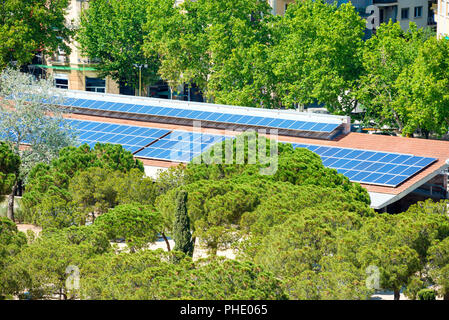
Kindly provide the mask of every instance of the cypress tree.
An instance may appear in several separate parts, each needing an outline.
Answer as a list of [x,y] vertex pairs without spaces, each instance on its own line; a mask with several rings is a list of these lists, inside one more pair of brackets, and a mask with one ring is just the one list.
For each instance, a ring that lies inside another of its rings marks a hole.
[[188,216],[187,207],[187,192],[183,190],[177,193],[176,198],[176,208],[174,225],[173,230],[173,236],[175,243],[174,251],[180,251],[184,253],[189,256],[193,256],[194,245],[191,234],[190,229],[190,220]]

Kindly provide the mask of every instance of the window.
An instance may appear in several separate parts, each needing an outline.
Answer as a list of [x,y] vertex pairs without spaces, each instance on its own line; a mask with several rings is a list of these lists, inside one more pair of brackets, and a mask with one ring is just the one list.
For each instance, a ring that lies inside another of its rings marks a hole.
[[415,7],[414,10],[414,16],[415,18],[422,17],[422,8],[424,7],[420,6],[419,7]]
[[55,85],[57,88],[64,89],[69,89],[68,76],[67,74],[61,74],[55,73],[54,76],[55,81]]
[[97,92],[105,93],[105,88],[106,82],[104,79],[98,78],[92,78],[86,77],[86,91]]
[[401,11],[401,20],[404,20],[409,19],[409,8],[402,8]]

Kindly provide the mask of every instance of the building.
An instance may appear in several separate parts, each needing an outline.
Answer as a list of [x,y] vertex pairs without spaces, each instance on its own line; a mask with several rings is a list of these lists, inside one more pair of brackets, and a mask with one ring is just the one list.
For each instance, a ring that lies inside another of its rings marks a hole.
[[438,38],[445,38],[449,39],[449,1],[445,0],[438,0],[438,4],[434,5],[435,11],[436,12],[435,19],[437,23],[437,34]]
[[[47,70],[47,72],[53,76],[56,82],[56,86],[61,89],[82,90],[94,92],[103,92],[116,94],[120,93],[119,86],[116,82],[109,78],[99,78],[95,68],[94,62],[87,57],[83,56],[77,46],[76,42],[70,43],[71,53],[70,56],[61,51],[57,52],[54,56],[46,57],[43,64],[34,65]],[[75,27],[79,22],[79,18],[82,10],[88,5],[88,1],[82,0],[70,0],[66,18],[68,23],[73,21]]]
[[[436,0],[354,0],[325,0],[326,2],[331,3],[337,2],[338,6],[343,3],[351,2],[355,8],[364,19],[374,13],[367,7],[374,6],[379,9],[379,18],[378,23],[383,23],[391,20],[394,22],[399,22],[401,26],[404,30],[407,30],[410,22],[414,22],[421,28],[435,25],[434,13],[432,7]],[[271,6],[274,14],[284,14],[287,9],[289,4],[296,0],[268,0]]]
[[[413,203],[430,198],[437,200],[448,198],[447,171],[449,164],[449,142],[351,132],[349,117],[318,114],[286,110],[271,110],[179,101],[65,90],[65,101],[59,104],[63,107],[70,107],[71,113],[66,116],[71,125],[79,130],[80,142],[94,146],[96,142],[121,144],[144,163],[146,175],[155,176],[157,172],[184,162],[188,162],[217,142],[233,138],[241,132],[250,129],[263,129],[269,134],[271,129],[277,129],[277,140],[284,143],[292,143],[294,147],[305,147],[321,156],[324,165],[335,169],[340,173],[346,175],[351,181],[358,182],[368,191],[373,209],[392,213],[404,211]],[[195,126],[199,121],[202,127]]]

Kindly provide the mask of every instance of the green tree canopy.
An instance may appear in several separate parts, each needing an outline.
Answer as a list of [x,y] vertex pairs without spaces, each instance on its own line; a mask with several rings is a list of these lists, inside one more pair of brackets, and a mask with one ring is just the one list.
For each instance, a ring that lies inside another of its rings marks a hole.
[[214,259],[210,261],[200,261],[193,263],[191,259],[179,257],[177,264],[172,263],[171,254],[159,250],[155,251],[147,251],[143,250],[133,254],[125,253],[106,255],[90,260],[82,271],[84,275],[81,279],[81,297],[88,299],[141,299],[145,300],[204,299],[264,299],[285,299],[285,295],[280,287],[279,282],[269,273],[250,262],[241,262],[223,259]]
[[99,61],[96,68],[102,76],[108,76],[117,81],[121,81],[137,89],[139,85],[139,68],[134,65],[148,65],[141,69],[143,85],[147,85],[157,80],[156,75],[158,67],[158,60],[153,56],[145,57],[142,49],[145,32],[143,28],[147,21],[146,10],[152,0],[97,0],[89,3],[89,7],[81,13],[80,27],[77,33],[77,39],[84,54]]
[[447,92],[449,85],[448,57],[449,51],[449,44],[447,40],[432,37],[425,41],[418,49],[417,55],[411,65],[407,66],[399,76],[397,80],[398,99],[397,106],[403,106],[402,114],[407,120],[402,129],[402,133],[410,135],[417,131],[423,133],[425,137],[429,138],[429,133],[441,136],[447,134],[449,127],[449,114],[447,108],[449,101],[449,96]]
[[19,172],[20,164],[20,157],[12,151],[8,144],[0,141],[0,202],[3,201],[3,195],[10,193]]
[[69,4],[69,0],[54,0],[50,1],[38,0],[17,1],[13,0],[4,0],[0,6],[0,70],[14,60],[19,65],[31,62],[35,53],[42,50],[44,54],[52,54],[59,48],[63,50],[67,53],[71,53],[68,44],[73,32],[66,21],[66,10]]
[[[269,5],[266,1],[254,0],[210,0],[186,1],[175,7],[175,0],[152,1],[148,9],[148,22],[146,28],[148,35],[145,40],[144,51],[149,56],[157,54],[160,64],[159,74],[174,89],[181,84],[196,84],[208,98],[220,103],[237,104],[243,104],[251,106],[272,106],[270,84],[266,81],[271,81],[269,65],[266,61],[267,54],[266,50],[271,40],[269,29],[269,22],[272,18]],[[246,64],[243,68],[241,63]]]
[[7,275],[4,271],[6,266],[13,257],[20,253],[21,249],[26,245],[27,241],[25,234],[21,232],[19,232],[15,224],[11,220],[6,218],[0,217],[0,297],[4,294],[6,288],[4,285],[7,280]]
[[21,295],[25,291],[29,292],[32,299],[48,299],[57,294],[61,299],[65,299],[76,294],[76,291],[72,291],[65,285],[68,277],[68,267],[72,266],[80,268],[86,260],[96,255],[104,254],[110,250],[110,246],[105,234],[92,227],[74,227],[63,230],[48,230],[43,235],[27,246],[9,262],[4,271],[6,280],[5,287],[5,294]]
[[290,107],[294,104],[323,103],[332,112],[351,112],[355,105],[350,92],[362,69],[360,50],[363,45],[362,39],[364,34],[365,22],[351,4],[330,5],[321,1],[305,0],[290,4],[284,16],[275,27],[275,44],[271,53],[271,58],[275,75],[278,79],[276,91],[284,106]]
[[152,206],[133,203],[135,204],[127,204],[119,205],[97,218],[94,225],[105,232],[109,240],[116,240],[121,238],[125,239],[127,244],[133,253],[137,249],[142,248],[155,241],[162,228],[161,214]]
[[[355,93],[365,112],[365,122],[380,128],[384,126],[395,129],[400,133],[413,133],[417,127],[410,120],[413,116],[409,107],[405,104],[400,92],[405,83],[400,84],[399,79],[408,73],[418,55],[419,49],[430,35],[412,23],[408,31],[403,31],[399,23],[390,22],[386,24],[382,24],[376,31],[376,35],[366,41],[362,51],[364,72],[358,82],[358,87]],[[412,112],[422,112],[416,110]]]
[[[78,147],[68,147],[61,150],[58,157],[49,164],[38,163],[31,171],[28,178],[26,191],[22,199],[24,211],[24,220],[42,225],[47,221],[51,224],[55,222],[54,218],[59,214],[56,220],[62,221],[61,227],[66,227],[75,224],[82,224],[86,217],[86,212],[92,213],[86,209],[94,208],[97,201],[91,202],[96,198],[100,199],[102,212],[120,202],[125,202],[133,199],[138,200],[153,192],[146,189],[147,182],[142,182],[144,169],[142,162],[133,158],[132,154],[124,149],[121,145],[97,144],[92,149],[87,145],[82,145]],[[69,190],[70,182],[78,174],[77,179],[84,181],[89,184],[82,189],[72,183],[72,194]],[[97,185],[91,185],[88,180],[82,180],[80,176],[88,178],[89,173],[81,173],[90,168],[102,168],[90,170],[91,176],[97,178]],[[140,190],[137,194],[131,195],[136,188],[126,189],[126,183],[130,186],[135,185]],[[104,188],[103,192],[95,194],[95,190],[100,187]],[[102,181],[101,174],[104,179],[111,172],[115,173]],[[77,202],[70,204],[75,194]],[[128,180],[133,178],[137,178],[130,185]],[[80,206],[84,209],[79,211]],[[88,203],[88,199],[93,200]]]

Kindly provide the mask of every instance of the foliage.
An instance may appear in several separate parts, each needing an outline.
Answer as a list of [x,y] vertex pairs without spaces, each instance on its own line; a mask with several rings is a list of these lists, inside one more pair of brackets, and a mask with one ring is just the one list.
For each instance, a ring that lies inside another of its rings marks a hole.
[[285,107],[291,107],[295,104],[307,104],[316,102],[324,104],[330,112],[342,112],[349,114],[355,106],[353,99],[350,94],[351,89],[361,73],[362,67],[360,52],[363,45],[362,39],[364,34],[365,22],[351,4],[330,5],[322,1],[305,0],[290,4],[284,16],[275,27],[274,37],[276,42],[270,54],[275,75],[278,79],[276,92]]
[[182,190],[177,193],[176,198],[176,212],[174,213],[175,217],[173,228],[173,236],[175,243],[174,250],[182,252],[188,256],[192,256],[194,248],[194,242],[192,239],[190,224],[190,221],[187,210],[187,200],[188,194]]
[[[114,176],[116,172],[109,169],[91,167],[83,171],[79,171],[70,181],[68,190],[79,212],[83,214],[84,221],[90,214],[92,219],[91,221],[94,222],[97,215],[101,215],[118,204],[117,199],[117,191],[114,184]],[[120,174],[118,170],[116,174]]]
[[89,3],[89,7],[81,13],[80,27],[77,33],[77,39],[84,54],[98,61],[96,67],[102,76],[108,76],[117,81],[122,81],[134,88],[139,88],[139,68],[134,65],[147,65],[147,68],[142,68],[142,80],[144,85],[155,81],[159,61],[150,55],[149,59],[145,57],[142,50],[144,34],[143,27],[147,21],[146,9],[152,1],[148,0],[97,0]]
[[164,1],[151,1],[148,10],[148,22],[146,28],[148,35],[145,40],[144,51],[149,56],[157,54],[160,64],[159,75],[174,88],[184,83],[197,85],[208,98],[220,103],[243,104],[250,106],[272,106],[270,86],[267,82],[274,80],[268,63],[266,50],[271,42],[269,23],[272,18],[267,1],[251,0],[224,0],[216,1],[210,0],[186,1],[176,7],[173,0]]
[[284,289],[288,292],[290,299],[367,299],[371,291],[365,287],[365,275],[359,267],[351,261],[339,247],[338,244],[347,232],[354,230],[359,230],[361,223],[361,217],[351,212],[313,208],[306,208],[287,218],[285,222],[272,226],[264,237],[249,238],[243,245],[243,253],[282,280]]
[[449,237],[448,237],[441,241],[437,241],[429,250],[429,256],[430,268],[429,272],[434,282],[438,285],[439,289],[439,294],[443,296],[445,300],[449,300]]
[[6,0],[1,2],[0,17],[0,70],[4,68],[10,62],[16,61],[18,65],[29,63],[36,52],[44,50],[44,53],[50,55],[60,49],[64,50],[66,53],[70,53],[70,48],[67,44],[73,32],[66,22],[66,9],[69,4],[69,0],[54,0],[50,1],[36,0],[20,1],[10,0]]
[[[362,215],[372,215],[372,210],[367,207],[369,196],[358,184],[354,184],[335,171],[324,167],[319,157],[310,151],[299,148],[294,150],[291,145],[277,145],[278,154],[273,156],[276,160],[277,168],[273,175],[262,175],[260,170],[265,166],[258,154],[254,155],[249,141],[245,140],[243,155],[238,156],[236,150],[237,142],[233,140],[233,162],[236,163],[242,156],[243,164],[222,163],[213,161],[214,157],[225,157],[226,142],[218,145],[224,151],[211,155],[212,161],[199,163],[190,162],[182,173],[184,186],[171,189],[157,198],[155,204],[163,216],[167,226],[173,225],[174,217],[176,192],[182,188],[189,193],[187,207],[194,237],[199,237],[213,255],[219,249],[224,249],[228,248],[247,232],[249,227],[249,221],[261,213],[256,210],[264,198],[272,200],[276,194],[279,198],[283,194],[294,193],[296,197],[301,197],[298,193],[307,189],[294,188],[297,186],[313,186],[317,188],[328,188],[325,192],[332,194],[332,189],[337,200],[341,193],[340,202],[336,201],[336,206],[340,206],[356,211]],[[266,141],[267,149],[271,149],[270,141]],[[303,198],[303,202],[310,202],[310,198]],[[293,198],[289,198],[285,203],[292,203]],[[255,163],[251,165],[251,159],[256,159]],[[258,141],[255,150],[260,146]]]
[[109,250],[110,246],[105,234],[91,227],[73,227],[65,230],[49,230],[26,247],[9,262],[4,271],[6,280],[5,285],[5,293],[17,295],[26,291],[30,293],[32,299],[49,299],[58,294],[60,299],[65,299],[69,296],[73,296],[77,292],[71,292],[66,286],[66,281],[68,277],[67,270],[68,266],[74,266],[80,268],[86,260],[96,255],[105,253]]
[[[24,207],[24,217],[26,221],[44,225],[43,221],[47,221],[47,225],[54,223],[53,219],[57,214],[64,222],[60,227],[65,227],[75,224],[83,224],[89,209],[95,208],[95,204],[100,200],[99,207],[103,212],[108,207],[121,202],[140,200],[147,195],[151,195],[152,191],[147,189],[148,181],[143,179],[143,165],[139,160],[135,160],[130,152],[124,150],[121,145],[101,144],[96,144],[92,150],[88,145],[64,148],[59,152],[59,157],[54,159],[50,164],[37,164],[29,174],[26,191],[22,198]],[[88,178],[89,173],[81,173],[90,168],[98,168],[90,170],[91,175],[97,177],[97,185],[92,185],[88,183],[81,188],[72,182],[73,193],[69,193],[70,181],[78,174],[77,180],[81,180],[80,176]],[[114,172],[110,179],[106,179],[105,172]],[[96,188],[104,189],[101,194],[94,194]],[[129,194],[137,189],[140,191],[133,195]],[[76,203],[71,203],[75,197]],[[125,189],[128,185],[132,189]],[[84,192],[91,189],[90,193]],[[83,210],[79,211],[80,205]],[[132,183],[128,181],[134,179]]]
[[418,49],[414,62],[406,67],[397,79],[398,95],[398,99],[397,104],[403,106],[402,114],[406,116],[407,120],[403,128],[403,134],[412,134],[419,130],[428,138],[430,133],[440,136],[447,134],[449,126],[449,115],[447,109],[449,98],[447,91],[449,84],[449,73],[447,69],[448,64],[449,44],[445,39],[437,40],[435,36],[425,41]]
[[[61,109],[56,106],[61,97],[56,91],[51,80],[35,80],[32,75],[22,73],[12,69],[5,69],[0,75],[0,130],[3,134],[1,138],[10,144],[14,151],[21,159],[20,168],[9,197],[8,217],[14,220],[14,195],[19,180],[26,181],[28,174],[32,167],[41,162],[48,163],[57,156],[60,149],[74,143],[74,138],[67,123],[63,121]],[[44,104],[45,100],[52,103]]]
[[411,119],[415,116],[413,112],[419,114],[423,111],[407,106],[403,96],[404,86],[415,86],[416,82],[410,85],[404,83],[405,79],[410,80],[410,70],[420,50],[430,35],[422,29],[418,29],[416,25],[412,23],[407,31],[403,31],[399,23],[392,23],[391,21],[387,24],[383,24],[376,30],[376,34],[368,40],[363,48],[363,60],[364,74],[359,78],[358,88],[355,93],[365,112],[365,122],[373,121],[375,126],[379,128],[385,126],[396,129],[402,134],[412,134],[417,128],[417,123]]
[[20,166],[20,157],[13,152],[9,146],[9,145],[3,142],[0,142],[0,202],[3,202],[3,194],[9,194],[16,180]]
[[96,219],[94,225],[106,233],[109,240],[125,239],[127,244],[133,253],[137,249],[145,247],[149,243],[154,242],[157,238],[158,233],[161,231],[161,226],[162,222],[160,213],[151,206],[134,203],[135,204],[127,204],[119,205],[100,216]]
[[172,254],[158,250],[156,251],[140,251],[133,254],[123,253],[116,255],[105,255],[96,259],[90,260],[82,271],[84,276],[81,280],[82,298],[89,299],[137,299],[141,300],[194,299],[280,299],[285,298],[277,280],[271,275],[252,263],[221,259],[216,259],[209,261],[200,261],[193,263],[190,258],[178,257],[178,263],[172,264]]
[[419,301],[420,300],[428,300],[426,301],[432,300],[436,300],[436,294],[434,290],[428,289],[424,289],[418,292]]
[[[25,178],[32,167],[41,162],[48,163],[57,156],[61,149],[74,143],[74,136],[62,117],[62,110],[56,106],[61,97],[56,91],[51,80],[36,80],[30,75],[11,69],[5,69],[0,76],[0,126],[0,131],[5,134],[1,137],[12,146],[13,150],[21,158],[20,179]],[[44,99],[50,101],[55,104],[43,104]],[[29,148],[18,148],[23,144],[27,144]]]
[[0,298],[4,292],[4,285],[7,276],[4,271],[6,266],[13,257],[17,255],[26,244],[26,238],[24,233],[18,231],[17,227],[11,220],[6,218],[0,217]]
[[117,192],[117,202],[121,204],[137,202],[137,203],[147,205],[154,205],[154,202],[157,196],[160,192],[158,185],[151,177],[146,177],[144,173],[137,168],[133,168],[127,173],[119,175],[114,179],[113,184]]

